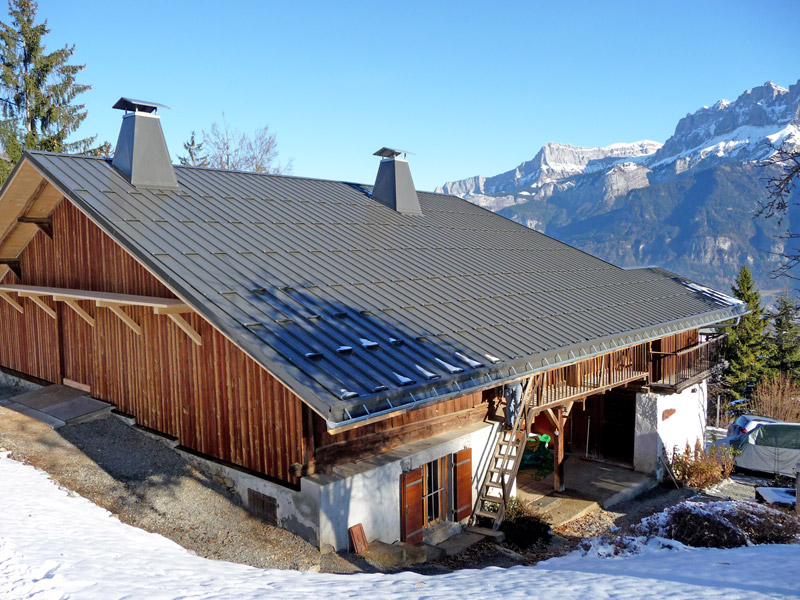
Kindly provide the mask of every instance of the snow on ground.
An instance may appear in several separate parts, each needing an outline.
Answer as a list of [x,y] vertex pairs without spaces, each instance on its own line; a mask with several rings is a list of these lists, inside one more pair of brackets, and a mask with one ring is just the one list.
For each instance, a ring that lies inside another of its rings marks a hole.
[[576,553],[531,567],[462,571],[440,576],[423,576],[412,573],[337,575],[259,569],[196,557],[168,539],[122,524],[106,511],[50,482],[47,474],[0,454],[0,598],[6,600],[35,599],[141,599],[369,598],[391,599],[456,597],[460,600],[503,594],[533,598],[669,598],[684,599],[723,598],[800,598],[800,580],[797,576],[800,546],[756,546],[727,550],[705,549],[668,549],[656,540],[643,546],[639,555],[612,558]]

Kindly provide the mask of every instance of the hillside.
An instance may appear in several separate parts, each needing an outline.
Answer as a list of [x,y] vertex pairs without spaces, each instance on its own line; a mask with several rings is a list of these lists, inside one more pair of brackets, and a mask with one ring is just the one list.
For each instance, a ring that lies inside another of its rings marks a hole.
[[[780,290],[788,284],[769,275],[779,262],[775,253],[782,249],[781,228],[776,221],[752,218],[759,202],[766,200],[765,180],[774,172],[760,164],[782,143],[800,146],[800,82],[786,89],[769,82],[742,94],[734,102],[720,101],[711,107],[702,108],[680,120],[673,135],[664,143],[645,141],[591,149],[549,142],[531,159],[504,173],[491,177],[478,176],[444,184],[438,191],[455,194],[624,267],[657,265],[726,291],[742,263],[752,267],[764,292]],[[783,230],[800,223],[800,217],[795,209],[782,223]]]

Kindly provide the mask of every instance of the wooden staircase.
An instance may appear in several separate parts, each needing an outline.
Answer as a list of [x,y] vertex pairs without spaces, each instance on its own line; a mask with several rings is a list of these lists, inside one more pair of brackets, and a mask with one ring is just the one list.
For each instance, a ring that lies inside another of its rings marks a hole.
[[533,381],[529,381],[523,394],[521,406],[513,425],[510,429],[500,431],[483,481],[470,520],[471,525],[475,525],[480,517],[493,520],[492,529],[497,530],[502,522],[506,508],[511,497],[511,491],[520,467],[525,446],[534,416]]

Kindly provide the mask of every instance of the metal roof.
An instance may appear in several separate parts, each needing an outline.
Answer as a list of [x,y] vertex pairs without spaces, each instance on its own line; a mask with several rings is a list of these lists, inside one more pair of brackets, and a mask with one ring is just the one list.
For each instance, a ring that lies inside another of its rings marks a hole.
[[138,189],[128,183],[105,159],[26,151],[25,156],[112,237],[146,265],[187,302],[333,424],[432,400],[631,344],[732,318],[746,312],[745,304],[657,268],[624,270],[457,197],[418,192],[424,216],[406,216],[369,198],[369,187],[345,182],[175,166],[179,190]]

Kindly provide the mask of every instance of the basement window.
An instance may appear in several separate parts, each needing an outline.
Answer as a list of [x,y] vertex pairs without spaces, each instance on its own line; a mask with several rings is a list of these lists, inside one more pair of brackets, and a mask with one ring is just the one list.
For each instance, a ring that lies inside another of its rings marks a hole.
[[278,504],[275,498],[264,494],[248,487],[248,502],[247,506],[250,513],[257,518],[272,526],[278,526],[277,513]]

